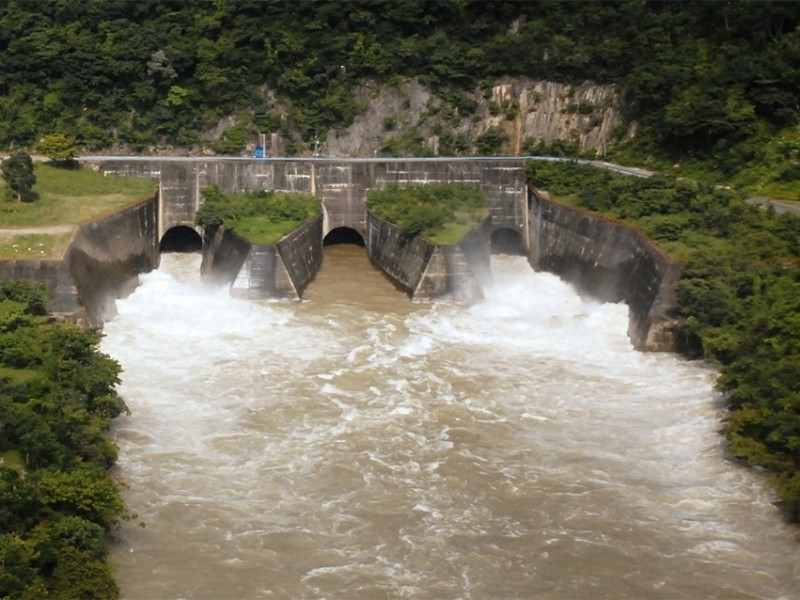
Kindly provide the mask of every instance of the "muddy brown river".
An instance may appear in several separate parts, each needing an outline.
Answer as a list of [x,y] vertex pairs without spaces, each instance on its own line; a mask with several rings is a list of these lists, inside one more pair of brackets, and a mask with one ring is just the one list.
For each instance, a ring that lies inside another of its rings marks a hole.
[[126,484],[125,501],[138,517],[122,528],[111,553],[123,599],[532,599],[619,599],[800,598],[800,550],[794,528],[783,523],[760,476],[726,460],[721,435],[722,403],[713,390],[714,371],[671,355],[636,353],[626,338],[627,307],[585,301],[554,276],[533,272],[522,257],[493,257],[494,283],[483,302],[471,307],[411,302],[368,263],[363,247],[339,245],[327,247],[322,270],[299,304],[239,300],[199,282],[199,256],[165,254],[160,269],[143,277],[137,292],[118,303],[119,315],[106,325],[102,348],[123,364],[121,391],[133,414],[119,419],[113,432],[120,447],[118,477]]

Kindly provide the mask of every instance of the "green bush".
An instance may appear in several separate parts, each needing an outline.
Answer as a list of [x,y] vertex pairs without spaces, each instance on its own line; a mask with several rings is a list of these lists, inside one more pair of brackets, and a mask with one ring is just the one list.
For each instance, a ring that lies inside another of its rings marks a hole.
[[109,470],[116,457],[116,448],[107,435],[112,419],[127,408],[115,390],[120,370],[118,363],[98,351],[100,332],[51,322],[45,313],[41,287],[19,282],[4,282],[0,287],[0,454],[3,459],[0,469],[0,598],[116,598],[119,592],[107,561],[106,536],[126,515],[121,496]]
[[[380,217],[394,224],[411,236],[421,235],[438,243],[449,244],[458,242],[462,236],[486,218],[488,214],[488,207],[483,193],[478,187],[461,185],[433,185],[401,187],[395,185],[383,190],[373,190],[368,193],[367,208]],[[456,231],[448,232],[448,237],[444,239],[440,237],[451,224],[461,225]]]
[[225,195],[214,185],[203,190],[204,204],[196,213],[195,222],[199,225],[205,227],[225,226],[254,244],[273,244],[304,222],[320,214],[322,206],[318,197],[308,194],[267,191]]
[[500,126],[493,126],[477,138],[476,143],[476,148],[479,155],[487,156],[500,154],[503,146],[508,141],[508,137]]

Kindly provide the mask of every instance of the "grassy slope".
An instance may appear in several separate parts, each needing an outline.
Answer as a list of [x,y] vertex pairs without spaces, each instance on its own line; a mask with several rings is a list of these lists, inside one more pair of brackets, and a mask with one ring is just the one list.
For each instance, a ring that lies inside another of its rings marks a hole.
[[[38,258],[59,256],[69,240],[72,229],[81,224],[95,219],[143,199],[153,192],[156,185],[153,180],[145,178],[111,177],[89,169],[61,169],[40,163],[35,166],[37,181],[33,191],[39,196],[34,202],[22,203],[11,200],[0,201],[0,230],[7,230],[0,233],[0,258]],[[5,185],[0,179],[0,197],[5,197]],[[30,232],[31,228],[43,228],[43,232]],[[14,235],[9,229],[26,230]]]

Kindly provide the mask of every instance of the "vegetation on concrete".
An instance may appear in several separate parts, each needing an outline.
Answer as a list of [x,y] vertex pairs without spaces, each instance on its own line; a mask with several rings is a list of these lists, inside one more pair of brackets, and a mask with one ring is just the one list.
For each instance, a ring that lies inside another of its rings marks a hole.
[[0,201],[0,258],[37,258],[59,256],[69,240],[69,227],[90,221],[146,198],[156,191],[156,181],[146,178],[105,176],[101,173],[90,169],[64,169],[48,164],[36,163],[34,167],[36,180],[32,193],[36,196],[33,202]]
[[483,191],[479,187],[463,185],[423,185],[405,187],[391,186],[384,190],[373,190],[368,193],[367,206],[375,215],[392,223],[411,236],[419,235],[435,243],[443,245],[454,245],[488,217],[488,205]]
[[782,506],[789,518],[800,522],[800,217],[751,206],[730,189],[662,177],[644,178],[628,177],[574,163],[550,163],[530,162],[528,166],[529,181],[538,188],[547,190],[555,197],[632,223],[687,265],[677,288],[677,314],[681,319],[682,348],[691,356],[708,358],[719,367],[718,389],[728,397],[730,411],[724,427],[732,455],[770,472]]
[[99,332],[51,322],[47,315],[47,299],[44,287],[24,282],[1,282],[0,287],[0,475],[0,598],[117,598],[118,589],[106,560],[105,536],[126,516],[118,487],[109,472],[116,459],[117,449],[107,434],[112,419],[128,409],[115,390],[121,367],[98,350]]
[[283,237],[305,222],[321,214],[321,203],[319,198],[310,194],[268,191],[261,191],[239,194],[222,194],[217,186],[211,186],[202,190],[204,204],[197,212],[195,220],[197,224],[204,227],[224,226],[252,244],[261,245],[275,244]]

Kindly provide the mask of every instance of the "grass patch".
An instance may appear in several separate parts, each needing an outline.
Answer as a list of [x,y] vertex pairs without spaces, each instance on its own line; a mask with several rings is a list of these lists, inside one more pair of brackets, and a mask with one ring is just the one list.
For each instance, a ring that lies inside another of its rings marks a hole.
[[37,232],[26,231],[15,234],[7,232],[0,233],[0,258],[28,259],[61,256],[75,227],[142,200],[152,194],[156,187],[156,182],[149,178],[106,176],[99,172],[89,169],[64,169],[37,162],[35,168],[37,182],[33,189],[36,199],[32,202],[21,202],[6,199],[6,184],[0,179],[0,229],[21,229],[48,228],[57,230]]
[[[63,225],[79,225],[145,198],[155,190],[157,182],[148,178],[105,176],[100,172],[89,169],[63,169],[39,163],[35,167],[37,182],[32,190],[37,196],[35,201],[26,203],[10,200],[0,201],[0,228],[41,227]],[[0,197],[5,198],[5,185],[1,184]]]
[[291,220],[273,221],[269,217],[261,216],[250,216],[235,220],[230,222],[229,226],[238,235],[249,242],[256,245],[272,245],[276,243],[283,237],[298,227],[303,221]]
[[72,235],[71,232],[56,234],[22,234],[5,237],[0,235],[0,258],[9,259],[38,259],[59,257],[66,247]]
[[488,206],[483,213],[463,213],[456,212],[454,221],[446,223],[437,231],[425,237],[432,242],[441,245],[456,245],[481,222],[489,216]]
[[222,194],[215,185],[203,190],[205,202],[196,215],[196,223],[204,227],[224,226],[252,244],[261,245],[272,245],[305,222],[321,213],[321,203],[318,197],[308,194],[267,191],[261,191],[243,194]]

